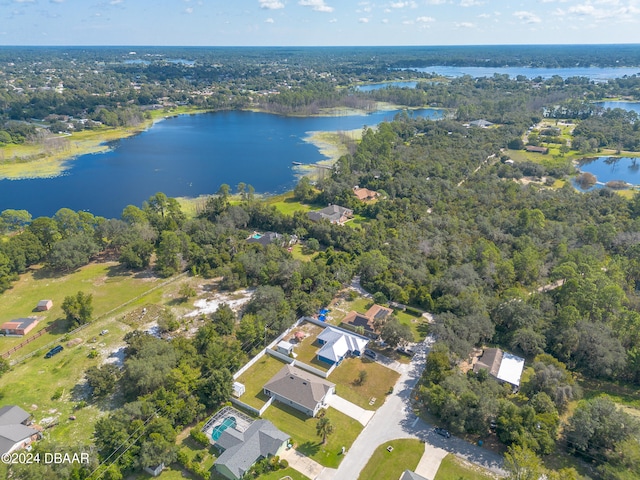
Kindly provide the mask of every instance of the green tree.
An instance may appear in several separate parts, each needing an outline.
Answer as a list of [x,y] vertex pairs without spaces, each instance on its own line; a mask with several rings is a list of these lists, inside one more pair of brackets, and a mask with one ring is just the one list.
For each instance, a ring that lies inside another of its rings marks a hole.
[[211,316],[211,319],[214,324],[216,332],[220,335],[232,335],[236,321],[236,316],[232,309],[226,303],[222,303],[219,307]]
[[413,333],[411,329],[408,325],[401,324],[394,316],[388,319],[382,327],[380,334],[384,341],[394,348],[403,342],[409,341],[413,341]]
[[329,418],[325,415],[318,419],[316,426],[316,431],[318,436],[322,437],[322,445],[326,444],[327,438],[329,435],[333,434],[335,429]]
[[545,470],[539,457],[531,450],[525,447],[518,445],[511,445],[508,449],[504,456],[504,466],[508,473],[508,480],[539,480]]
[[89,386],[92,388],[92,395],[97,398],[105,396],[113,392],[120,377],[120,370],[115,364],[107,363],[100,367],[92,366],[85,373],[85,377]]
[[66,318],[70,323],[70,328],[75,328],[79,326],[90,322],[92,318],[93,308],[92,301],[93,299],[92,294],[86,294],[82,291],[78,291],[76,295],[66,296],[63,301],[62,305],[62,309],[66,316]]

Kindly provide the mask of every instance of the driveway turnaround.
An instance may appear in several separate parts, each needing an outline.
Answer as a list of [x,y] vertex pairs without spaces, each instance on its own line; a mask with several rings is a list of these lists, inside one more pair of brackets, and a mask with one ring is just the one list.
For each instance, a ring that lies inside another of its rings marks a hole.
[[364,409],[343,398],[336,395],[331,395],[328,401],[329,405],[342,413],[352,418],[365,426],[366,426],[376,412]]

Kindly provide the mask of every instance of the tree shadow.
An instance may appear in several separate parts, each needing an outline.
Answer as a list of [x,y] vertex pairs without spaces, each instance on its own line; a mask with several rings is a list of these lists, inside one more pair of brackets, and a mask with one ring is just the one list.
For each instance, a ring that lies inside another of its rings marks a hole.
[[297,447],[298,451],[306,456],[310,457],[318,453],[322,445],[322,442],[315,442],[307,441]]
[[76,402],[84,401],[87,402],[91,401],[92,395],[91,393],[92,389],[86,381],[82,381],[78,383],[71,389],[70,396],[71,401]]
[[78,269],[76,269],[64,272],[53,270],[47,267],[43,267],[33,271],[33,279],[39,280],[61,278],[72,273]]
[[59,335],[67,333],[70,329],[71,325],[70,326],[70,321],[63,317],[61,317],[47,323],[49,329],[48,333],[55,335]]
[[133,271],[120,264],[116,265],[108,266],[107,273],[106,272],[107,277],[127,277],[133,275]]

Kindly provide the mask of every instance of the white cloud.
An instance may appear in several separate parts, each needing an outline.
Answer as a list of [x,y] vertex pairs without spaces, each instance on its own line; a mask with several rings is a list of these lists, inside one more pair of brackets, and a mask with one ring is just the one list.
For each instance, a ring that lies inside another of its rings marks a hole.
[[192,7],[189,7],[184,10],[184,13],[188,14],[192,14],[194,10]]
[[50,0],[51,3],[62,3],[65,1],[63,0]]
[[531,12],[525,11],[518,11],[513,13],[513,15],[521,21],[525,23],[540,23],[541,21],[540,17]]
[[307,6],[311,7],[315,11],[329,13],[333,12],[334,8],[329,6],[325,4],[324,0],[301,0],[297,3],[302,6]]
[[464,7],[479,6],[484,4],[485,3],[484,1],[474,0],[461,0],[460,2],[460,6]]
[[338,19],[336,18],[331,18],[333,19],[329,20],[329,23],[334,23],[338,22]]
[[554,12],[556,15],[563,16],[567,14],[585,18],[589,17],[596,21],[608,20],[625,21],[636,20],[640,11],[635,2],[630,1],[626,6],[619,0],[597,0],[595,5],[603,5],[603,8],[596,7],[590,2],[571,6],[566,10],[558,9]]
[[431,5],[439,5],[447,3],[447,0],[426,0],[426,4]]
[[416,22],[421,23],[430,23],[435,21],[436,20],[432,17],[426,16],[421,16],[416,19]]
[[267,18],[265,21],[265,23],[269,23],[271,24],[275,23],[274,19],[272,18]]
[[401,23],[404,25],[413,25],[414,23],[414,21],[412,20],[405,20]]
[[486,13],[482,13],[484,14],[480,14],[479,13],[478,18],[486,19],[491,18],[491,15]]
[[381,20],[381,23],[386,24],[390,23],[389,22],[389,19],[385,18]]
[[365,23],[363,24],[369,23],[369,19],[365,17],[361,17],[363,18],[359,18],[358,21],[360,23]]
[[476,26],[473,23],[469,22],[458,22],[460,23],[455,23],[455,26],[458,28],[472,28]]
[[14,0],[14,3],[35,3],[35,0]]
[[124,2],[124,0],[112,0],[108,3],[110,3],[110,5],[116,5],[120,4]]
[[278,0],[259,0],[260,8],[272,10],[284,8],[285,5],[280,1]]
[[417,8],[417,5],[415,1],[397,1],[395,2],[391,2],[390,5],[391,8],[399,9],[406,8]]

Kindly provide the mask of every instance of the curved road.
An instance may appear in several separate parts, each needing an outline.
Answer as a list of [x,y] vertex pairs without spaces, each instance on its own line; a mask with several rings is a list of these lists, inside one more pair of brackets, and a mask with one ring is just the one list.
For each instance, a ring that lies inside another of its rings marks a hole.
[[428,444],[464,458],[469,461],[502,475],[507,474],[502,468],[503,461],[502,456],[494,453],[455,437],[447,439],[434,433],[432,426],[417,417],[411,409],[410,395],[418,381],[424,368],[426,355],[428,348],[424,342],[416,346],[418,350],[410,364],[405,366],[392,394],[388,395],[386,401],[379,409],[355,441],[337,470],[325,468],[316,480],[349,479],[356,480],[378,446],[388,441],[401,438],[416,438]]

